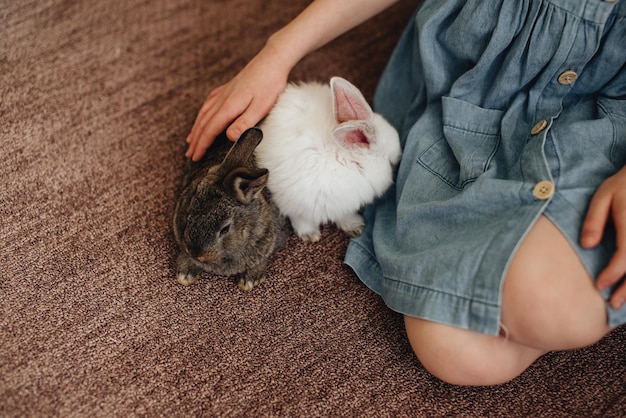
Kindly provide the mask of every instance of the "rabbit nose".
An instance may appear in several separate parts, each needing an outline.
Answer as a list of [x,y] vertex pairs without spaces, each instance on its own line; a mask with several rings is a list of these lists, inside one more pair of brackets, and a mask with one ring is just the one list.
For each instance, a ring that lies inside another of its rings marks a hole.
[[208,264],[216,264],[220,262],[221,261],[221,257],[218,252],[214,251],[209,251],[201,254],[197,256],[197,260],[203,263]]

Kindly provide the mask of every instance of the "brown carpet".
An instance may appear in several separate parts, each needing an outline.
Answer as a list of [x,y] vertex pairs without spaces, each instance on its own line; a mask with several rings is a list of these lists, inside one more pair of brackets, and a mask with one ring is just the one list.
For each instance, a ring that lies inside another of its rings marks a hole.
[[[297,14],[309,1],[211,0],[0,0],[0,275],[0,417],[255,416],[617,416],[626,415],[626,330],[619,329],[595,346],[579,351],[547,355],[516,380],[495,388],[457,388],[431,378],[414,358],[404,335],[401,317],[391,312],[341,263],[347,240],[335,228],[325,228],[320,244],[304,244],[292,238],[271,264],[269,280],[251,293],[241,292],[232,281],[207,276],[191,287],[179,286],[174,277],[175,246],[170,225],[183,165],[184,139],[208,90],[232,77],[263,44],[267,36]],[[305,59],[292,73],[294,80],[324,80],[340,74],[361,87],[368,98],[414,5],[406,1]]]

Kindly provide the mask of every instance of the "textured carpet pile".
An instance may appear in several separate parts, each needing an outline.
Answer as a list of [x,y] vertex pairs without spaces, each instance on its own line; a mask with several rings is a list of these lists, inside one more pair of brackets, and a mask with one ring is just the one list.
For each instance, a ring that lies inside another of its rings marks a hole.
[[[233,77],[264,44],[266,37],[293,18],[309,1],[191,0],[0,0],[0,417],[255,416],[621,416],[626,414],[626,332],[620,328],[596,345],[582,350],[546,355],[515,381],[494,388],[458,388],[431,378],[414,357],[404,335],[402,317],[389,311],[341,262],[348,240],[332,226],[324,229],[321,242],[307,245],[292,237],[271,263],[268,281],[250,293],[240,291],[231,280],[207,276],[188,288],[178,284],[173,276],[176,248],[171,230],[171,218],[184,163],[185,138],[208,91]],[[390,53],[415,5],[400,1],[396,6],[306,58],[292,73],[293,80],[326,80],[338,74],[354,82],[369,99]]]

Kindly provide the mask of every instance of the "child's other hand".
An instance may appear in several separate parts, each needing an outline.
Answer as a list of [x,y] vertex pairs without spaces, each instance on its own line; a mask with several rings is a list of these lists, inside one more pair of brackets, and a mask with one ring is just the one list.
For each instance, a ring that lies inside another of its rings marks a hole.
[[[581,245],[587,249],[598,245],[602,237],[607,222],[612,218],[616,231],[617,249],[609,263],[597,277],[596,286],[599,290],[603,290],[613,285],[625,277],[626,273],[626,166],[614,175],[605,180],[598,189],[591,200],[587,215],[583,224],[581,235]],[[626,284],[622,284],[619,288],[614,291],[610,299],[611,306],[615,309],[621,308],[626,300]]]

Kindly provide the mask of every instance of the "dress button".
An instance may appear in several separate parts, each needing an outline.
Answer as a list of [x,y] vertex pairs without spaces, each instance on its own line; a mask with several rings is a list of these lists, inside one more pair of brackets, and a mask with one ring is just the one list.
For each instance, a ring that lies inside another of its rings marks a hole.
[[533,195],[536,199],[541,200],[546,200],[550,198],[555,193],[555,188],[554,184],[550,181],[544,180],[537,183],[533,189]]
[[548,125],[547,121],[545,119],[540,121],[532,128],[531,133],[531,135],[535,136],[542,132]]
[[558,78],[558,82],[563,85],[568,85],[572,84],[577,80],[578,76],[578,75],[575,71],[571,70],[567,70],[560,74]]

